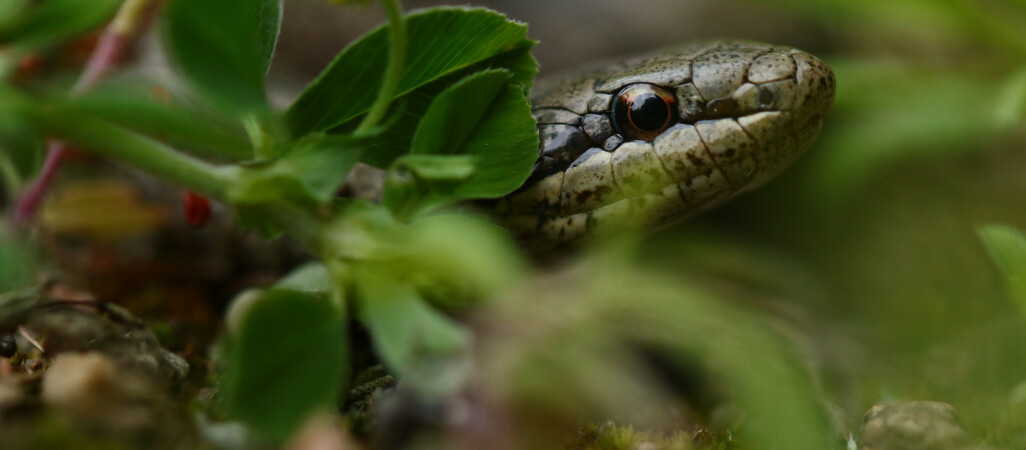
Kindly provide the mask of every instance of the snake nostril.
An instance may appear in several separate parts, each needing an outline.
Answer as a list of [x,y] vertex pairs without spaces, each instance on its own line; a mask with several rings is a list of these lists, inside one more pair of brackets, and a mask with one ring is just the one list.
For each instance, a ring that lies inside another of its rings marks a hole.
[[773,105],[775,100],[775,96],[773,92],[769,89],[763,88],[759,88],[758,101],[760,108],[767,108]]

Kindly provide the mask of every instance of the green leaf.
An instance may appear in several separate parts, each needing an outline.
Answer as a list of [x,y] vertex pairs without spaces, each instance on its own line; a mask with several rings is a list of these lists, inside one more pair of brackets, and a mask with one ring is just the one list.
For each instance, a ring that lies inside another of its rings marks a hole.
[[235,108],[247,110],[259,109],[265,105],[264,81],[280,28],[282,4],[280,0],[174,0],[167,6],[165,36],[170,53],[181,70],[202,93]]
[[284,441],[308,415],[320,408],[331,408],[344,384],[346,345],[345,321],[342,313],[329,301],[303,292],[280,289],[272,289],[264,292],[245,314],[237,334],[230,337],[228,365],[224,380],[224,404],[229,412],[263,434],[278,441]]
[[247,166],[240,175],[240,180],[234,184],[230,193],[233,202],[253,204],[288,199],[310,207],[331,200],[342,185],[349,172],[358,161],[365,145],[365,141],[345,136],[312,135],[293,144],[293,148],[278,160]]
[[[523,84],[523,80],[531,81],[536,71],[536,65],[527,46],[503,53],[467,68],[440,78],[415,90],[399,99],[402,109],[395,112],[396,116],[386,130],[375,140],[373,152],[368,152],[364,157],[363,162],[385,169],[398,157],[409,152],[412,140],[421,120],[436,97],[453,84],[477,72],[494,68],[504,68],[508,70],[518,70],[513,73],[513,81]],[[522,63],[525,59],[531,62],[533,71],[519,71],[515,65]],[[356,118],[334,130],[345,130],[351,128],[360,118]]]
[[[33,2],[32,6],[23,10],[18,14],[8,15],[0,15],[0,44],[12,45],[26,49],[34,49],[55,44],[96,29],[112,16],[120,4],[121,0],[49,0],[42,2]],[[5,2],[5,8],[12,9],[20,8],[15,2]]]
[[326,267],[321,262],[310,262],[294,270],[276,283],[274,287],[280,289],[287,289],[321,295],[329,295],[333,288],[331,278]]
[[419,370],[436,364],[440,361],[463,356],[469,349],[470,334],[465,328],[438,312],[423,301],[414,287],[392,276],[386,271],[361,266],[357,273],[356,286],[359,304],[359,318],[371,333],[376,350],[387,366],[401,376],[416,377],[424,376]]
[[444,181],[449,182],[460,181],[468,179],[476,171],[475,160],[471,155],[446,155],[412,154],[403,157],[396,161],[396,166],[401,166],[418,178],[431,181]]
[[[268,239],[281,233],[280,223],[276,222],[281,212],[296,208],[302,208],[308,211],[314,210],[326,204],[333,199],[353,167],[358,161],[367,142],[347,136],[313,135],[296,142],[291,150],[278,160],[244,166],[230,186],[227,195],[235,207],[240,226],[257,230]],[[268,208],[278,209],[279,215],[267,214]]]
[[[526,39],[526,26],[509,20],[500,14],[486,9],[458,8],[436,8],[410,14],[406,18],[408,42],[406,52],[408,56],[397,94],[401,96],[444,76],[472,66],[502,53],[531,47],[534,42]],[[327,130],[367,112],[375,100],[386,66],[388,46],[387,26],[382,26],[362,37],[344,49],[306,90],[286,113],[294,136],[299,136],[315,131]],[[520,56],[518,66],[523,67],[524,58]],[[529,75],[521,75],[517,79],[529,79]]]
[[411,224],[408,229],[412,237],[406,248],[408,253],[396,270],[402,273],[418,274],[417,287],[435,303],[448,308],[464,307],[469,303],[479,303],[507,291],[528,273],[526,262],[522,259],[509,233],[505,230],[484,220],[480,220],[463,214],[450,214],[426,217]]
[[530,111],[530,105],[520,89],[507,83],[509,73],[502,70],[489,70],[472,75],[443,91],[432,103],[418,127],[412,143],[411,153],[470,155],[474,157],[476,168],[474,175],[459,185],[454,193],[457,198],[492,198],[507,194],[520,186],[529,175],[537,156],[538,139],[535,121]]
[[441,92],[430,105],[419,124],[412,140],[411,154],[394,162],[387,179],[383,201],[399,218],[409,219],[419,214],[463,199],[500,197],[519,187],[530,173],[537,156],[538,137],[529,105],[521,89],[508,83],[509,72],[502,70],[487,70],[469,76]]
[[1026,317],[1026,236],[1016,228],[1007,225],[989,224],[978,228],[977,232],[991,258],[996,264],[1004,279],[1012,299],[1019,308],[1021,313]]
[[168,105],[154,99],[144,90],[121,84],[102,86],[79,98],[71,99],[68,105],[74,110],[102,118],[119,125],[166,141],[170,144],[196,155],[218,161],[237,161],[252,158],[252,148],[250,140],[239,123],[180,101],[173,101]]
[[512,80],[523,87],[523,91],[526,97],[533,85],[534,78],[538,72],[538,65],[537,61],[530,52],[531,46],[526,46],[507,52],[502,53],[490,59],[485,62],[485,67],[500,68],[504,68],[508,70],[512,73]]
[[488,70],[471,75],[443,91],[431,104],[419,125],[412,141],[410,154],[453,154],[460,153],[460,149],[489,107],[501,88],[510,77],[509,72],[501,70]]
[[475,159],[468,155],[439,155],[411,154],[397,159],[388,171],[385,179],[383,195],[381,201],[395,217],[402,221],[408,221],[421,214],[452,203],[454,198],[453,194],[459,182],[468,179],[475,171]]

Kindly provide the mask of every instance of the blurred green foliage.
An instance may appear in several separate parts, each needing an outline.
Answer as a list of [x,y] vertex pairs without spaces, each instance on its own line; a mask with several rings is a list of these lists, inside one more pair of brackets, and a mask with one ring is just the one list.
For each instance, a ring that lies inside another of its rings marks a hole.
[[833,399],[845,411],[848,428],[857,432],[861,413],[875,403],[923,399],[951,402],[974,440],[1000,448],[1026,447],[1026,412],[1012,394],[1026,374],[1026,323],[987,254],[1010,254],[1012,246],[997,252],[991,238],[986,249],[977,238],[977,228],[991,222],[1026,227],[1026,100],[1023,77],[1026,48],[1026,6],[1020,1],[905,0],[860,2],[767,0],[752,2],[772,6],[812,23],[826,35],[821,48],[812,49],[835,69],[838,89],[835,106],[825,120],[821,137],[796,165],[762,189],[684,227],[664,232],[647,245],[646,263],[657,270],[698,274],[729,295],[759,303],[795,322],[814,337],[818,363]]
[[23,243],[18,241],[13,234],[4,224],[0,223],[0,294],[31,286],[36,280],[35,258],[31,251]]
[[1022,315],[1026,318],[1026,236],[1014,228],[1001,225],[987,225],[978,230],[980,237],[1004,278],[1011,298],[1019,308]]
[[33,2],[18,0],[1,0],[0,5],[0,44],[9,45],[21,51],[37,49],[93,31],[113,14],[121,2],[117,0],[100,0],[92,2],[83,2],[76,0],[54,0],[43,2]]

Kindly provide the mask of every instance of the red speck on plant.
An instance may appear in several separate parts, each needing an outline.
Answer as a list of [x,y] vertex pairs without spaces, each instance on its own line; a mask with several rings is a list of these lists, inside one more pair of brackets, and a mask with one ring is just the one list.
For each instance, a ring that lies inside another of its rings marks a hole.
[[194,227],[201,227],[207,223],[211,215],[211,210],[210,203],[208,199],[192,191],[185,191],[183,195],[183,208],[184,216],[188,224]]

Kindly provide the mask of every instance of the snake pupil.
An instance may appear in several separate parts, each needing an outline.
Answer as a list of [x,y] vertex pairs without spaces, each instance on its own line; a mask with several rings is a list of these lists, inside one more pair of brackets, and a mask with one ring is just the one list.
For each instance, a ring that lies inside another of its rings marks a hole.
[[633,139],[651,141],[675,122],[673,119],[676,114],[676,105],[677,101],[675,95],[666,88],[645,83],[637,83],[626,87],[619,92],[612,106],[612,121],[619,132],[629,140]]
[[629,115],[630,121],[639,129],[645,131],[657,131],[665,125],[670,115],[669,107],[662,98],[653,93],[645,93],[635,98],[630,106]]

